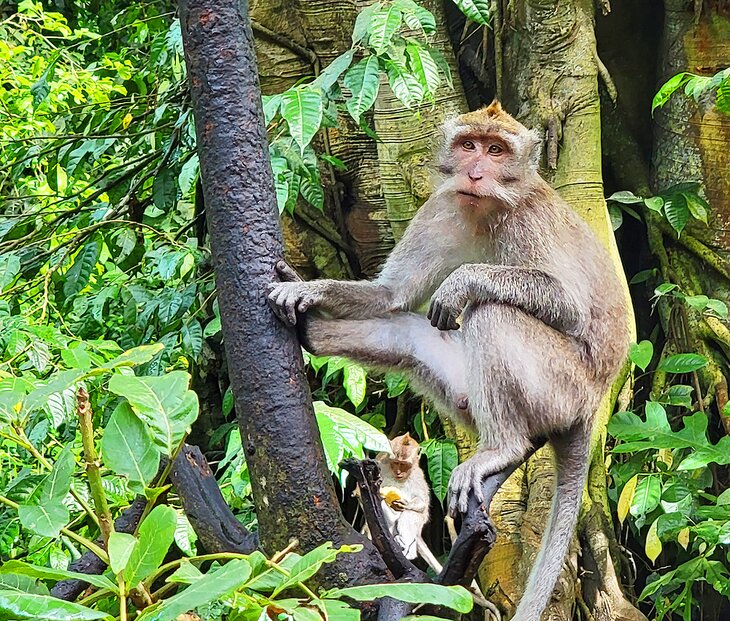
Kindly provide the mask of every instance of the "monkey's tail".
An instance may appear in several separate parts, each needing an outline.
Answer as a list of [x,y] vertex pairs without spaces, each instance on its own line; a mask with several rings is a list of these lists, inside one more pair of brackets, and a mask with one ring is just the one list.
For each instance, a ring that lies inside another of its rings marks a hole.
[[563,565],[579,514],[584,486],[587,478],[590,446],[590,430],[580,425],[563,436],[551,440],[555,452],[557,465],[556,488],[549,519],[540,550],[529,576],[523,596],[516,611],[513,621],[539,621],[549,601]]

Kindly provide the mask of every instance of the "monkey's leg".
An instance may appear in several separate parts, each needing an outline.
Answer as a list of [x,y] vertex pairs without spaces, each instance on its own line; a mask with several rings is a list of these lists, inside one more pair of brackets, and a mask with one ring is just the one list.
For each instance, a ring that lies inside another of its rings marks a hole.
[[387,317],[361,320],[329,319],[307,315],[300,336],[305,347],[311,352],[318,355],[341,355],[375,368],[386,370],[397,370],[405,373],[416,390],[434,400],[441,411],[470,423],[464,351],[461,332],[441,332],[432,327],[425,317],[413,313],[397,312]]

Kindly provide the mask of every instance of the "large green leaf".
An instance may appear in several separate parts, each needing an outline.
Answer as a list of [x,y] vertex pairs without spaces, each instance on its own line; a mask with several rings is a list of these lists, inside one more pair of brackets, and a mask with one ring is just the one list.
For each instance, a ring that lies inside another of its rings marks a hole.
[[630,509],[631,514],[636,517],[646,515],[655,509],[659,504],[661,497],[661,485],[659,477],[654,475],[649,475],[642,478],[639,482],[634,493]]
[[626,453],[644,450],[671,449],[691,449],[678,466],[679,471],[701,468],[712,462],[722,465],[730,464],[730,437],[724,435],[715,446],[708,441],[706,432],[708,423],[706,414],[701,412],[683,418],[684,428],[674,432],[668,422],[665,410],[658,402],[646,402],[646,422],[631,412],[619,412],[612,417],[608,426],[608,432],[613,436],[625,442],[616,446],[613,451],[617,453]]
[[144,364],[148,362],[166,348],[163,343],[152,344],[139,346],[128,350],[101,366],[101,368],[110,370],[122,367],[129,367]]
[[708,365],[708,360],[702,355],[691,353],[671,355],[659,362],[658,370],[679,374],[693,372]]
[[173,540],[177,521],[177,515],[174,509],[165,505],[159,505],[152,510],[139,527],[136,545],[129,556],[124,573],[125,578],[129,585],[135,586],[147,577],[160,566]]
[[428,472],[434,493],[441,502],[445,500],[448,490],[448,484],[452,471],[458,464],[458,454],[456,446],[453,441],[433,439],[426,442],[422,445],[422,449],[427,458]]
[[280,584],[275,589],[272,594],[272,598],[287,588],[307,580],[317,573],[323,564],[332,562],[341,553],[346,553],[358,551],[362,546],[354,546],[344,545],[337,549],[333,548],[331,542],[327,542],[309,552],[296,561],[289,571],[290,575]]
[[63,290],[64,296],[68,298],[76,294],[84,288],[89,282],[92,273],[99,259],[101,252],[101,244],[93,240],[86,243],[77,254],[71,267],[65,272]]
[[40,579],[57,581],[67,579],[71,579],[82,580],[100,588],[104,588],[116,592],[117,590],[117,585],[106,577],[102,575],[93,574],[89,575],[66,570],[34,565],[21,561],[15,560],[11,560],[4,563],[0,568],[0,574],[13,574],[27,576]]
[[165,600],[160,604],[148,608],[138,617],[138,621],[175,621],[179,615],[218,600],[234,590],[243,586],[251,575],[251,566],[243,559],[235,559],[199,578],[181,592]]
[[18,514],[22,525],[35,533],[43,536],[55,538],[59,535],[60,529],[66,525],[69,519],[69,511],[62,502],[70,490],[75,461],[68,445],[60,454],[51,472],[45,479],[39,495],[28,504],[21,504],[18,509]]
[[59,372],[55,374],[45,383],[30,393],[25,399],[23,404],[26,411],[31,412],[46,405],[49,399],[52,395],[60,393],[77,384],[85,375],[85,371],[78,369],[72,369]]
[[471,20],[481,25],[488,25],[490,16],[490,0],[454,0],[454,2],[461,11]]
[[425,34],[433,34],[436,30],[436,23],[433,14],[428,10],[417,3],[413,0],[394,0],[393,4],[402,11],[404,20],[409,28],[415,30],[422,29]]
[[681,87],[684,82],[688,79],[689,74],[685,73],[681,73],[674,76],[664,83],[654,97],[652,103],[652,113],[656,108],[664,105],[675,91]]
[[126,568],[133,552],[137,544],[137,540],[134,536],[130,534],[113,531],[109,536],[108,545],[108,552],[112,571],[116,574],[123,572]]
[[115,409],[105,429],[101,444],[102,453],[105,465],[118,474],[126,476],[133,483],[139,483],[138,487],[147,485],[156,474],[159,466],[160,456],[159,452],[155,447],[145,425],[133,412],[128,403],[122,402]]
[[378,8],[372,15],[370,19],[368,45],[374,50],[377,55],[381,55],[387,50],[391,43],[394,34],[399,30],[402,20],[402,13],[395,5],[389,4]]
[[427,94],[433,97],[439,85],[441,80],[437,63],[431,54],[427,49],[416,43],[409,43],[406,47],[406,51],[412,71]]
[[373,105],[377,96],[380,84],[379,62],[377,57],[371,55],[361,60],[347,71],[344,77],[344,84],[351,91],[352,95],[346,102],[346,106],[353,119],[359,122],[363,113]]
[[632,362],[644,372],[651,362],[653,355],[653,345],[651,341],[645,340],[638,343],[633,343],[631,346],[629,355]]
[[113,616],[105,612],[93,610],[79,604],[62,600],[56,597],[26,593],[20,593],[14,590],[0,590],[0,619],[12,621],[81,621],[99,619],[113,619]]
[[360,365],[349,360],[343,368],[343,384],[346,393],[352,404],[356,407],[360,406],[365,398],[367,383],[367,376],[364,368]]
[[390,60],[386,60],[385,63],[387,75],[390,87],[394,94],[407,108],[411,108],[422,103],[425,91],[424,88],[413,74],[404,67]]
[[350,65],[354,55],[354,50],[350,49],[333,60],[319,75],[312,84],[327,93]]
[[281,96],[281,110],[282,116],[288,123],[290,134],[296,141],[302,152],[310,142],[320,128],[323,114],[323,102],[321,92],[315,89],[304,86],[299,86],[285,91]]
[[336,430],[352,445],[353,442],[361,445],[365,448],[376,451],[390,453],[391,449],[389,439],[381,432],[356,416],[340,408],[330,406],[319,401],[313,403],[318,422],[321,417],[326,417],[336,426]]
[[190,377],[188,373],[181,371],[174,371],[160,377],[140,377],[117,374],[113,375],[109,383],[109,391],[127,398],[133,410],[148,426],[155,442],[167,455],[171,455],[186,434],[189,427],[198,415],[198,396],[188,388]]
[[348,597],[358,601],[368,601],[384,597],[388,597],[416,604],[431,604],[445,606],[462,613],[467,613],[472,609],[473,601],[471,596],[465,588],[460,586],[446,586],[434,584],[402,583],[390,583],[358,586],[339,589],[332,589],[323,595],[327,598],[335,598]]
[[690,213],[684,193],[679,193],[671,196],[665,200],[664,207],[665,217],[674,230],[680,235],[690,218]]

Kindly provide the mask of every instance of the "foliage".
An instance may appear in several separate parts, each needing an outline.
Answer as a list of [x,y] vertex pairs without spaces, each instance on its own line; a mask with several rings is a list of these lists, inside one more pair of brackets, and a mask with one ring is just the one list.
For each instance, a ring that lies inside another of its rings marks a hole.
[[608,201],[616,204],[609,204],[609,212],[611,216],[614,230],[619,228],[623,220],[622,211],[627,213],[636,219],[640,219],[639,214],[628,205],[637,204],[642,204],[648,209],[663,216],[679,236],[682,232],[691,218],[701,221],[706,225],[710,207],[706,200],[699,194],[700,183],[696,182],[684,182],[672,186],[656,196],[645,198],[638,197],[629,191],[619,191],[608,197]]
[[654,97],[652,103],[652,112],[657,108],[663,106],[676,91],[683,87],[685,95],[693,98],[697,103],[711,95],[714,96],[714,105],[721,113],[730,114],[730,67],[718,72],[713,76],[702,76],[687,72],[677,74],[664,83]]
[[[45,618],[62,620],[95,619],[113,619],[116,612],[113,602],[121,600],[127,586],[150,593],[153,584],[162,577],[166,580],[161,592],[179,589],[177,593],[145,608],[137,618],[141,621],[173,621],[184,613],[195,610],[205,619],[228,619],[261,618],[270,614],[296,621],[314,621],[318,619],[357,621],[361,612],[341,600],[345,597],[360,601],[388,597],[419,603],[437,603],[460,612],[468,612],[472,606],[471,596],[463,587],[428,584],[383,584],[315,592],[305,584],[326,563],[332,562],[339,554],[357,552],[361,546],[344,546],[335,550],[329,542],[302,556],[288,550],[270,560],[258,551],[248,555],[221,553],[161,563],[171,543],[175,522],[174,510],[160,505],[145,518],[137,536],[116,534],[109,548],[111,566],[118,580],[117,585],[105,576],[91,577],[98,589],[93,596],[86,598],[88,605],[66,602],[48,595],[46,582],[72,578],[89,579],[84,575],[66,571],[36,567],[21,561],[11,561],[0,568],[0,614],[17,619]],[[202,563],[211,563],[206,571],[201,570]]]
[[[614,484],[608,493],[616,503],[618,517],[636,536],[645,531],[644,552],[651,563],[655,563],[661,554],[678,559],[673,569],[667,571],[666,564],[652,573],[640,597],[652,600],[658,620],[675,611],[687,621],[692,619],[692,612],[698,605],[696,587],[697,583],[707,583],[723,596],[728,597],[728,570],[723,546],[730,544],[730,494],[715,492],[711,464],[725,465],[730,463],[730,437],[724,435],[716,444],[708,439],[708,415],[701,410],[685,416],[679,413],[693,408],[693,386],[677,383],[644,404],[644,419],[631,412],[617,412],[611,419],[607,432],[619,441],[614,447],[611,474]],[[707,360],[697,353],[667,355],[657,363],[657,371],[680,376],[695,373],[707,365]],[[650,341],[643,341],[631,347],[630,358],[642,370],[648,369],[653,357],[653,347]],[[668,418],[667,407],[679,412],[675,417]]]

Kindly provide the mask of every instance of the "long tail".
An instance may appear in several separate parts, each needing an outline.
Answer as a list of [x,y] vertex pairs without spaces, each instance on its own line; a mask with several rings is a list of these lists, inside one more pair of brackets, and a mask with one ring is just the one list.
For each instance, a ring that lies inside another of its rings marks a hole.
[[555,450],[557,469],[557,483],[549,519],[540,550],[529,576],[525,590],[512,621],[539,621],[549,601],[562,568],[577,521],[580,509],[583,491],[587,476],[590,446],[590,431],[581,426],[561,437],[551,440]]

